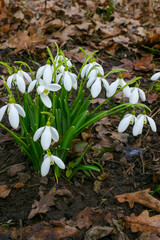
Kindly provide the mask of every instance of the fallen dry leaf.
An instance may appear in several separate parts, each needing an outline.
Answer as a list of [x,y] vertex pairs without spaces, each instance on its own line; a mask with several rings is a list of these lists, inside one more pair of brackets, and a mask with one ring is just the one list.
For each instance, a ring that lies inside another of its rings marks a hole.
[[153,59],[153,55],[151,54],[147,55],[146,56],[141,58],[142,59],[135,60],[134,63],[135,70],[139,70],[143,71],[141,70],[145,71],[149,71],[153,69],[154,65],[151,63]]
[[145,189],[147,190],[138,191],[138,192],[122,194],[123,195],[117,195],[115,196],[120,203],[127,202],[129,203],[130,208],[132,208],[134,207],[134,203],[138,203],[154,210],[158,212],[160,212],[160,201],[155,198],[149,194],[150,190],[151,189]]
[[42,194],[44,193],[40,191],[39,196],[40,194],[40,201],[35,200],[35,202],[32,206],[32,209],[28,217],[28,219],[29,219],[33,218],[36,214],[43,213],[45,213],[50,210],[50,207],[55,205],[55,196],[57,195],[62,196],[66,196],[71,198],[72,196],[71,192],[69,190],[65,189],[56,189],[56,184],[46,195]]
[[105,237],[111,234],[114,229],[113,227],[105,226],[95,226],[93,227],[86,232],[84,240],[97,240],[103,237]]
[[159,96],[157,93],[152,93],[154,94],[147,94],[147,98],[146,101],[150,104],[151,104],[155,101],[156,101]]
[[12,189],[7,188],[9,187],[5,185],[0,185],[0,198],[5,198],[10,194],[11,190]]
[[15,183],[17,184],[12,185],[12,187],[18,189],[24,187],[24,183],[20,182]]
[[[75,227],[72,227],[62,222],[53,220],[51,224],[43,222],[38,223],[31,226],[28,226],[21,229],[21,232],[22,238],[20,238],[25,240],[29,239],[42,240],[46,239],[50,240],[53,239],[55,240],[64,239],[68,237],[76,236],[79,232]],[[11,239],[15,240],[19,239],[19,229],[16,229],[12,234],[12,235]]]
[[125,223],[127,228],[131,228],[131,231],[134,232],[139,232],[137,231],[146,232],[150,232],[157,235],[158,234],[159,236],[160,232],[160,215],[153,216],[151,217],[149,216],[149,212],[146,210],[139,215],[140,216],[135,216],[135,214],[131,214],[130,218],[129,216],[126,216],[125,219]]

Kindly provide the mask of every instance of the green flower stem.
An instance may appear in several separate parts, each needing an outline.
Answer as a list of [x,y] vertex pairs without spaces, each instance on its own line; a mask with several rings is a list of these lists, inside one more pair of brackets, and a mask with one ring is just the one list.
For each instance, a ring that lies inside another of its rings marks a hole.
[[32,76],[33,80],[35,80],[34,74],[33,73],[31,69],[28,64],[22,61],[15,61],[15,63],[21,64],[27,67],[29,70]]
[[14,83],[15,91],[16,89],[16,93],[18,100],[19,103],[22,107],[22,104],[18,90],[16,85]]

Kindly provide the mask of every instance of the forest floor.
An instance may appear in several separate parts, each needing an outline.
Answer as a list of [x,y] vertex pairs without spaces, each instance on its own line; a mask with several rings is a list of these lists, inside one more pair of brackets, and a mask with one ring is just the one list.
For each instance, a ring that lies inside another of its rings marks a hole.
[[[12,63],[17,60],[26,61],[35,70],[46,62],[47,56],[46,46],[50,47],[54,55],[56,50],[54,42],[56,41],[63,50],[66,56],[71,59],[78,70],[83,60],[83,54],[78,50],[81,46],[88,53],[97,50],[96,59],[103,67],[106,73],[115,68],[124,68],[128,71],[123,74],[124,79],[128,81],[141,75],[140,85],[147,95],[145,104],[151,108],[150,116],[154,117],[157,127],[157,132],[153,133],[147,125],[144,129],[143,134],[136,137],[132,137],[132,126],[129,127],[125,133],[118,133],[117,129],[120,119],[118,115],[107,117],[97,122],[76,140],[67,156],[68,162],[83,153],[87,143],[93,143],[85,158],[86,162],[98,161],[103,167],[104,172],[97,173],[91,172],[90,178],[79,171],[69,182],[63,173],[57,185],[52,169],[46,177],[42,177],[35,170],[25,155],[21,151],[10,135],[4,130],[0,128],[0,239],[35,240],[83,239],[88,240],[104,239],[121,240],[139,240],[160,239],[160,204],[159,200],[160,196],[158,191],[151,197],[151,192],[159,185],[160,177],[160,125],[159,96],[155,90],[149,91],[152,82],[150,78],[153,73],[160,70],[159,17],[160,5],[155,6],[151,1],[144,1],[143,5],[135,1],[129,1],[124,5],[123,1],[119,1],[118,5],[112,7],[104,1],[59,1],[13,1],[7,5],[5,1],[1,1],[1,10],[0,20],[3,25],[0,29],[1,42],[0,47],[0,59],[5,62]],[[1,77],[0,82],[0,107],[4,105],[6,98],[3,93],[3,79],[8,76],[5,68],[1,65],[0,70]],[[103,91],[98,98],[93,100],[91,108],[95,108],[106,97]],[[113,103],[118,104],[123,96],[119,94],[114,97]],[[111,83],[118,75],[113,74],[107,80]],[[7,124],[7,118],[2,122]]]

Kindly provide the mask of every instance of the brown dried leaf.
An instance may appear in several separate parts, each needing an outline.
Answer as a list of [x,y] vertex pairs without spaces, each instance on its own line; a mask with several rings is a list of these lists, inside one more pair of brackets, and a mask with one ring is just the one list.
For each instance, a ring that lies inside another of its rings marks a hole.
[[112,132],[111,135],[112,133],[111,137],[112,139],[117,140],[118,140],[122,143],[127,143],[128,141],[129,134],[126,133]]
[[130,218],[129,216],[126,216],[125,219],[125,223],[127,228],[131,228],[132,233],[133,232],[139,232],[137,231],[145,232],[149,232],[158,235],[160,234],[160,215],[153,216],[151,217],[149,216],[149,212],[146,210],[139,215],[140,216],[135,216],[135,214],[131,214]]
[[[86,232],[84,240],[97,240],[107,236],[111,234],[114,229],[113,227],[105,226],[95,226],[93,227]],[[107,237],[106,239],[108,239]]]
[[153,55],[151,54],[147,55],[146,56],[141,58],[142,59],[135,60],[134,63],[135,70],[138,70],[149,71],[153,69],[153,64],[151,63],[153,59]]
[[[56,240],[63,239],[77,235],[80,232],[75,228],[77,227],[72,227],[66,224],[62,221],[58,221],[52,220],[51,223],[51,225],[47,223],[43,222],[38,223],[31,226],[28,226],[21,229],[22,239],[32,239],[41,240],[48,239],[52,239]],[[14,231],[14,237],[11,238],[13,239],[19,239],[19,229],[16,230],[18,231]]]
[[158,212],[160,212],[160,201],[155,198],[149,194],[150,190],[151,189],[147,189],[145,190],[140,191],[133,193],[125,193],[127,194],[117,195],[115,196],[120,203],[127,202],[129,203],[130,208],[132,208],[134,207],[134,203],[138,203],[154,210]]
[[5,198],[10,194],[11,190],[12,189],[9,189],[7,185],[0,185],[0,198]]
[[70,197],[72,197],[72,195],[70,191],[66,189],[56,189],[56,184],[45,196],[42,191],[39,194],[41,198],[39,202],[35,200],[35,202],[32,206],[32,209],[28,217],[28,219],[29,219],[33,218],[36,214],[41,213],[45,213],[50,210],[50,207],[55,205],[55,196],[58,195],[62,196],[64,195]]
[[20,182],[15,183],[17,184],[12,185],[12,187],[18,189],[24,187],[24,183]]
[[159,96],[159,95],[155,93],[151,94],[150,95],[148,92],[146,101],[150,104],[151,104],[155,101],[156,101]]

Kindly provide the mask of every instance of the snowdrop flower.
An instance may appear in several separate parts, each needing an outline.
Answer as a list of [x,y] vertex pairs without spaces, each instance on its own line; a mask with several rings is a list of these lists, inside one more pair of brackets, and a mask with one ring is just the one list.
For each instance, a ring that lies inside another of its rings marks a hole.
[[137,117],[137,119],[133,127],[133,135],[136,136],[142,133],[143,127],[145,123],[146,125],[147,121],[148,121],[153,132],[156,132],[157,130],[155,122],[153,119],[145,114],[139,114]]
[[102,82],[107,92],[109,89],[109,85],[106,79],[102,78],[100,73],[98,73],[96,78],[94,77],[93,77],[88,80],[86,87],[87,86],[88,89],[91,85],[91,93],[93,98],[95,98],[100,94],[101,90],[101,82]]
[[31,82],[28,87],[28,91],[26,92],[31,93],[29,92],[33,91],[34,88],[37,84],[37,86],[40,85],[44,85],[45,84],[42,78],[38,78],[40,79],[36,79]]
[[[117,81],[114,81],[114,82],[110,84],[109,89],[107,96],[108,97],[110,97],[114,95],[117,90],[117,88],[121,88],[125,86],[126,84],[126,83],[121,76],[120,77],[115,80]],[[127,86],[122,90],[123,92],[125,97],[130,97],[131,92],[129,86]]]
[[7,81],[7,85],[10,89],[12,85],[12,84],[16,84],[17,86],[17,87],[21,93],[24,93],[26,90],[26,86],[25,79],[30,83],[31,81],[32,83],[32,81],[29,75],[27,74],[29,73],[27,73],[22,70],[17,71],[17,69],[15,69],[15,73],[8,77]]
[[[61,61],[62,63],[64,60],[63,56],[61,55],[57,55],[55,58],[56,67]],[[70,67],[68,68],[72,67],[72,63],[71,62],[66,56],[65,58],[67,67]]]
[[123,132],[128,128],[129,124],[131,124],[131,125],[135,122],[136,122],[135,112],[131,114],[126,114],[120,122],[118,128],[118,132],[122,133]]
[[[91,69],[90,75],[89,73],[89,78],[91,78],[96,77],[99,72],[102,76],[104,75],[104,71],[101,65],[94,61],[96,60],[94,58],[90,60],[90,63],[86,64],[83,68],[81,72],[81,76],[83,79],[85,75],[86,77]],[[96,65],[98,65],[98,66],[91,70],[92,67]]]
[[42,85],[38,86],[37,91],[37,92],[40,96],[41,99],[43,103],[46,107],[50,108],[52,107],[52,103],[49,97],[48,98],[48,93],[49,95],[50,91],[57,91],[62,87],[58,84],[48,84],[48,85],[44,83]]
[[41,145],[43,149],[43,150],[47,150],[50,146],[52,139],[56,142],[59,140],[59,135],[58,131],[54,128],[50,126],[50,122],[48,121],[46,125],[47,126],[41,127],[35,132],[35,133],[33,137],[33,140],[36,141],[41,137]]
[[155,81],[159,79],[160,77],[160,72],[156,72],[158,73],[153,74],[151,78],[152,81]]
[[144,101],[146,100],[146,96],[144,91],[139,88],[137,87],[139,86],[134,86],[136,87],[131,88],[133,87],[130,88],[131,92],[131,94],[129,98],[129,102],[133,104],[134,104],[138,103],[139,99],[139,96],[143,102]]
[[52,166],[55,162],[57,164],[59,168],[64,169],[65,169],[65,166],[62,160],[59,157],[52,155],[48,150],[47,153],[44,157],[44,159],[41,166],[41,174],[42,176],[46,176],[48,174],[50,167],[51,164]]
[[43,77],[43,79],[46,84],[50,84],[52,80],[52,75],[54,71],[54,70],[53,66],[50,65],[50,61],[48,59],[46,65],[43,66],[39,68],[36,75],[36,79],[41,79],[39,78]]
[[56,81],[58,84],[61,79],[63,86],[64,84],[64,88],[68,91],[69,91],[73,88],[72,87],[76,90],[77,88],[77,82],[76,78],[77,78],[76,74],[72,73],[67,70],[63,72],[58,74],[57,77]]
[[21,106],[19,104],[13,103],[12,99],[9,99],[9,103],[1,108],[0,109],[0,123],[4,115],[6,110],[7,110],[8,115],[10,124],[14,129],[17,129],[19,125],[19,116],[20,114],[23,118],[24,117],[26,116],[25,112]]

